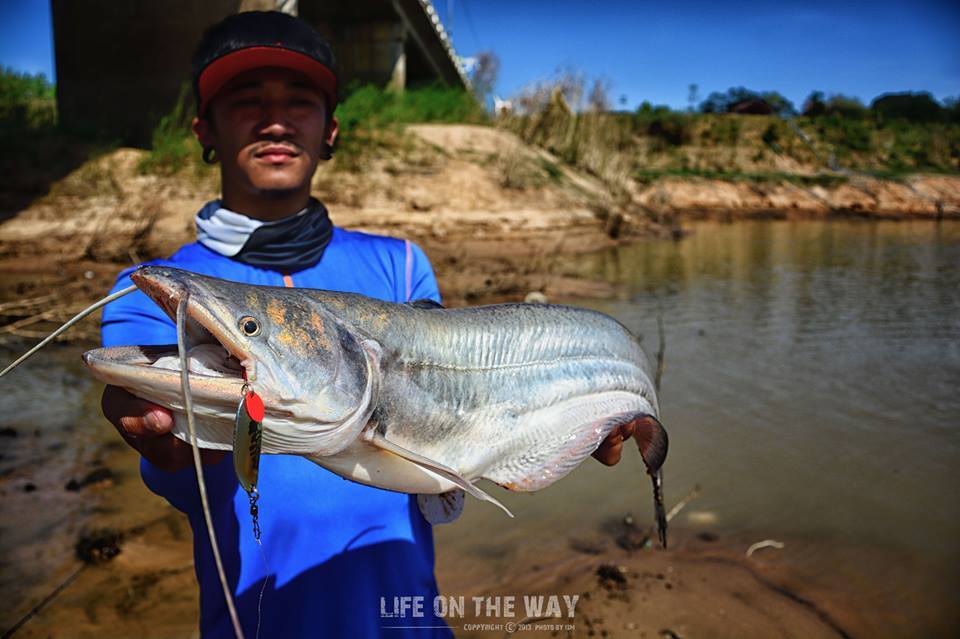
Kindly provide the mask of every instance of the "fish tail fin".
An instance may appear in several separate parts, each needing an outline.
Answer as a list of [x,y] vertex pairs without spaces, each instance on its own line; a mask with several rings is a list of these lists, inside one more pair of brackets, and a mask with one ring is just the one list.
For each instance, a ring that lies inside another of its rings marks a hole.
[[637,444],[648,473],[652,476],[659,471],[667,456],[669,442],[666,430],[656,418],[648,414],[639,415],[633,420],[635,425],[634,438]]
[[667,520],[664,508],[662,486],[662,466],[666,458],[668,450],[668,439],[667,432],[659,421],[651,415],[641,415],[634,420],[635,424],[634,438],[637,442],[640,453],[653,484],[654,508],[659,540],[663,548],[667,548]]

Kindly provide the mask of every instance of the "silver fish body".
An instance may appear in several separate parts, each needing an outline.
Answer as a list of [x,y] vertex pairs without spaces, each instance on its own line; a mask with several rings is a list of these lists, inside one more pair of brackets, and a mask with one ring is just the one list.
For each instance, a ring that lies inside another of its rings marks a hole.
[[322,302],[355,332],[381,347],[379,398],[369,426],[391,442],[449,466],[468,479],[486,478],[515,490],[538,490],[561,478],[598,447],[611,428],[631,415],[659,415],[657,400],[645,356],[637,340],[622,325],[606,315],[581,308],[534,304],[509,304],[449,310],[392,304],[345,294],[324,293]]
[[[395,304],[349,293],[254,286],[221,280],[165,267],[144,267],[133,274],[134,283],[170,315],[185,297],[188,340],[196,359],[189,364],[201,447],[232,449],[237,404],[247,381],[267,406],[262,426],[262,452],[300,454],[349,479],[388,489],[425,495],[447,493],[459,487],[481,497],[473,482],[483,477],[512,490],[538,490],[565,476],[596,449],[613,429],[632,422],[643,459],[658,491],[660,469],[667,452],[667,434],[658,421],[659,408],[646,357],[636,338],[613,318],[591,310],[556,305],[510,304],[447,310],[429,302]],[[187,439],[174,347],[122,347],[87,352],[83,359],[96,377],[175,411],[176,435]]]

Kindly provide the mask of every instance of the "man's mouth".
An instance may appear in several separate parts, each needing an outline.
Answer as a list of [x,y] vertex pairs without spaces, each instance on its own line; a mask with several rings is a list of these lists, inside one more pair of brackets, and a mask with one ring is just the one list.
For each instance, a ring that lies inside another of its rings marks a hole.
[[257,149],[254,153],[254,157],[272,164],[276,164],[285,163],[300,155],[299,151],[291,146],[275,144],[273,144]]

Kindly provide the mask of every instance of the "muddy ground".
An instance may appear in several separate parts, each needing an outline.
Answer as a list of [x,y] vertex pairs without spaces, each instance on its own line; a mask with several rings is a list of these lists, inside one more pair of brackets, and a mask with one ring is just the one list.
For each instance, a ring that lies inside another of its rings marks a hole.
[[[437,543],[437,574],[442,594],[465,598],[464,614],[447,619],[458,637],[506,637],[512,628],[521,637],[816,637],[887,636],[898,611],[863,612],[851,600],[846,586],[819,583],[799,567],[795,558],[809,551],[810,540],[783,539],[784,549],[764,548],[747,558],[745,551],[756,539],[718,532],[677,518],[666,551],[646,542],[649,529],[626,514],[622,520],[600,523],[592,535],[572,537],[559,533],[511,550],[510,558],[461,553]],[[190,529],[185,518],[143,487],[137,472],[137,456],[115,440],[106,424],[75,465],[64,464],[54,473],[50,463],[6,471],[0,479],[5,514],[23,521],[19,534],[5,523],[0,538],[6,556],[2,592],[7,603],[0,617],[0,627],[9,628],[39,603],[43,607],[18,630],[17,637],[195,637],[198,612]],[[529,618],[520,602],[512,614],[487,610],[487,598],[478,610],[472,597],[522,599],[531,594],[578,596],[572,618],[564,606],[561,617]],[[76,540],[92,538],[88,547],[107,549],[98,562],[86,564],[76,556]],[[18,445],[45,449],[51,438],[28,434]]]

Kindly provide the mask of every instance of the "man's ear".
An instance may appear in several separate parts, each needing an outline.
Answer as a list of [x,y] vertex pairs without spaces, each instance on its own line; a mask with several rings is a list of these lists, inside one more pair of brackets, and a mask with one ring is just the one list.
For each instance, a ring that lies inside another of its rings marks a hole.
[[191,129],[200,144],[203,148],[213,147],[215,143],[211,125],[207,117],[201,118],[194,117],[191,123]]
[[333,149],[339,130],[339,124],[336,117],[331,117],[327,127],[325,142],[326,142],[329,148]]

